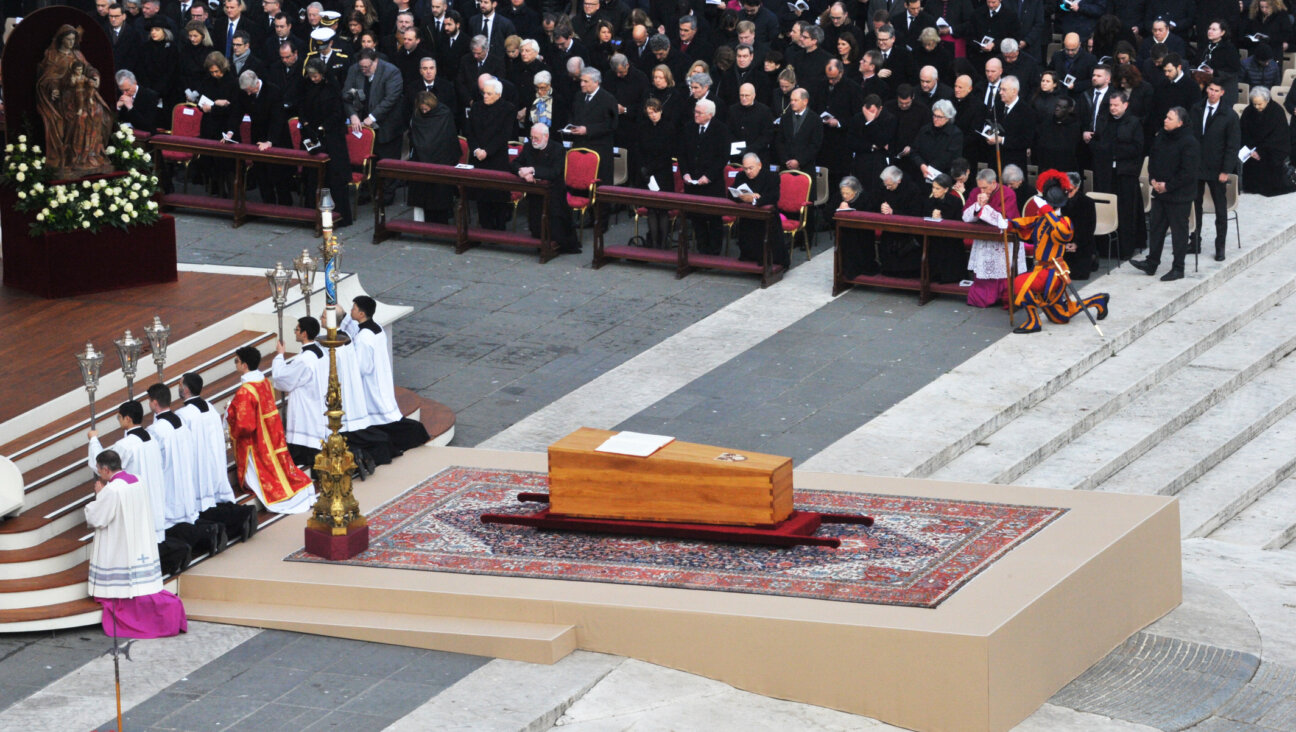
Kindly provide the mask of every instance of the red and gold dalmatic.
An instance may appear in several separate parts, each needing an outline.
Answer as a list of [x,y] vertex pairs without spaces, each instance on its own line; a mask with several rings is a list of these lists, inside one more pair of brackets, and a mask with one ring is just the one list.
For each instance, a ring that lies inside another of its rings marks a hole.
[[300,491],[312,485],[312,480],[294,464],[288,452],[284,430],[271,383],[263,378],[256,380],[245,380],[236,391],[227,409],[227,418],[234,445],[239,482],[247,486],[246,476],[249,458],[253,461],[263,500],[269,507],[291,498]]

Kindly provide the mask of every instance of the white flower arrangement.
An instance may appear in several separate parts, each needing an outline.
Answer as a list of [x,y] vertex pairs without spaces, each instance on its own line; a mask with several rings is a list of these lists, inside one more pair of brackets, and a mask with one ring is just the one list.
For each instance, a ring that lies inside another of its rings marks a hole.
[[33,215],[32,234],[78,231],[94,233],[108,226],[124,229],[152,224],[160,218],[160,207],[152,199],[158,192],[158,178],[152,174],[151,156],[137,146],[134,135],[128,126],[120,125],[113,133],[104,152],[119,176],[54,183],[54,171],[46,165],[40,146],[29,144],[28,135],[23,134],[4,147],[7,158],[0,172],[0,182],[16,190],[16,209]]

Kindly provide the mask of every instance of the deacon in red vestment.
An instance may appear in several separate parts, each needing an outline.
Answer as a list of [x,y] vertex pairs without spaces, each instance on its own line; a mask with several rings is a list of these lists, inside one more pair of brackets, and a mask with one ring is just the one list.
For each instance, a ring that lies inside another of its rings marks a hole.
[[241,483],[249,488],[269,510],[280,513],[300,513],[310,510],[315,501],[315,492],[312,480],[295,465],[288,451],[283,424],[279,414],[272,386],[258,369],[261,357],[260,352],[251,346],[236,350],[235,364],[242,381],[230,402],[227,412],[227,419],[234,444],[238,476]]

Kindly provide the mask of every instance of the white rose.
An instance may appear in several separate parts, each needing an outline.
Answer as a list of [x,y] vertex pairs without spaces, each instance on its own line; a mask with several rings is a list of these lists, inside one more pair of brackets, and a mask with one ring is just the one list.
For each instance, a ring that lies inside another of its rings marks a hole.
[[6,153],[10,153],[14,152],[14,146],[11,144],[9,144],[5,146],[5,151]]
[[116,212],[119,206],[115,203],[111,203],[109,207],[109,211],[112,212]]
[[123,205],[123,210],[129,213],[133,213],[134,209],[133,205],[131,203],[127,203]]
[[127,222],[127,224],[130,220],[130,218],[127,214],[122,214],[120,218],[123,222]]
[[138,191],[142,188],[141,187],[139,183],[134,183],[132,186],[132,190],[134,191]]
[[36,182],[33,187],[34,192],[39,193],[37,194],[44,192],[44,187],[42,183]]
[[21,200],[25,200],[27,196],[28,195],[24,192],[20,191],[17,193],[17,197]]
[[109,146],[107,147],[106,147],[104,152],[109,155],[115,154],[116,150],[115,146]]
[[28,166],[24,163],[20,163],[18,166],[18,170],[22,172],[25,172],[29,170]]
[[37,159],[37,160],[33,161],[33,167],[38,170],[42,168],[43,164],[41,160]]
[[40,146],[33,146],[32,148],[32,152],[38,154],[42,151],[41,150]]
[[15,177],[18,182],[23,182],[25,179],[25,174],[21,172],[18,172]]
[[147,207],[151,210],[155,210],[158,208],[158,204],[154,201],[149,201],[147,205]]
[[45,219],[45,214],[42,210],[42,212],[37,213],[35,217],[37,221],[44,221]]
[[24,135],[20,135],[18,138],[18,142],[21,143],[26,143],[28,138]]
[[82,222],[82,228],[85,229],[89,229],[91,226],[91,222],[88,220],[86,220]]
[[92,208],[93,204],[89,201],[83,201],[81,204],[81,208],[84,210],[88,210]]

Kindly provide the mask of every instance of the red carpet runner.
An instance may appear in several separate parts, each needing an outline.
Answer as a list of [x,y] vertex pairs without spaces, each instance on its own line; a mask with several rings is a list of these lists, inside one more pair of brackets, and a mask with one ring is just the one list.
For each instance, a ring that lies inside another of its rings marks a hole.
[[[934,608],[986,567],[1064,513],[1066,509],[957,500],[806,490],[796,490],[796,507],[813,511],[870,514],[878,520],[875,526],[833,525],[827,528],[843,539],[841,548],[799,547],[788,549],[612,535],[548,532],[523,527],[482,524],[481,513],[532,513],[536,507],[515,501],[518,492],[547,492],[548,482],[544,473],[450,467],[368,514],[371,540],[369,549],[343,564],[365,566],[754,593],[853,602]],[[328,562],[299,551],[287,556],[288,561]]]

